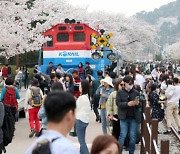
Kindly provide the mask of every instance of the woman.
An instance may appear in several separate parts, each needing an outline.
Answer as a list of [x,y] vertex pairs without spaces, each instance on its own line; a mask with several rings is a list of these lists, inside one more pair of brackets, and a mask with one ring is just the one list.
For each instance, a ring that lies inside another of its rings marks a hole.
[[[38,87],[39,84],[37,79],[35,77],[32,81],[32,85],[26,92],[24,108],[25,112],[29,111],[28,112],[29,116],[29,123],[31,131],[29,135],[29,138],[31,138],[35,135],[36,136],[38,136],[40,131],[40,121],[38,117],[38,113],[40,109],[41,104],[42,102],[43,94],[42,90]],[[35,103],[35,98],[37,103],[36,105],[32,104]],[[38,102],[37,100],[38,98]]]
[[107,130],[108,122],[106,119],[107,118],[106,109],[106,103],[110,94],[114,91],[113,88],[114,87],[112,83],[112,79],[110,77],[106,77],[106,78],[101,80],[100,83],[101,81],[101,86],[97,89],[96,94],[99,94],[100,96],[99,104],[101,108],[101,118],[102,126],[102,130],[104,134],[107,134]]
[[82,80],[80,86],[79,85],[79,90],[81,93],[81,94],[78,98],[76,102],[77,107],[76,110],[76,130],[78,138],[78,140],[80,144],[80,153],[83,154],[89,154],[89,152],[86,143],[85,139],[86,129],[88,125],[89,121],[89,119],[91,111],[90,103],[89,96],[90,98],[89,91],[89,82],[86,80]]
[[79,76],[81,79],[85,79],[85,77],[83,65],[81,61],[78,65],[78,70]]
[[86,79],[89,83],[91,87],[92,85],[92,79],[91,75],[88,74],[86,77]]
[[96,137],[94,141],[93,142],[91,150],[91,153],[89,154],[119,154],[120,152],[120,146],[118,142],[113,136],[107,135],[101,135],[97,137]]
[[72,75],[68,74],[67,76],[66,74],[65,81],[65,85],[67,92],[73,93],[74,89],[74,84]]
[[25,67],[23,71],[25,71],[23,73],[23,77],[24,85],[25,89],[28,89],[30,79],[29,76],[29,72],[27,67]]
[[122,89],[123,84],[121,79],[117,81],[114,87],[114,89],[115,91],[110,94],[108,99],[106,103],[106,109],[109,121],[112,121],[113,127],[112,134],[117,140],[119,139],[120,131],[120,122],[118,118],[118,108],[116,104],[116,97],[117,91]]
[[151,119],[158,119],[158,121],[162,121],[164,117],[164,111],[165,110],[161,109],[161,103],[165,103],[165,101],[159,101],[160,97],[159,99],[159,94],[157,92],[157,86],[156,84],[152,84],[151,87],[151,92],[149,97],[150,99],[150,104],[152,108],[151,117]]
[[15,76],[16,83],[19,89],[21,89],[22,82],[23,74],[21,67],[18,67],[16,70],[16,78]]

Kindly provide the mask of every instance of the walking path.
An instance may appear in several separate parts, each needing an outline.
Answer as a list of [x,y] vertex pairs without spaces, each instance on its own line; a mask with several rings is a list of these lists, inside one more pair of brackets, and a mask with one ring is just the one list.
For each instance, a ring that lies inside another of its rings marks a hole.
[[[26,118],[20,118],[18,122],[16,123],[16,127],[15,136],[12,143],[8,145],[7,150],[7,154],[25,154],[26,149],[33,143],[36,138],[30,138],[28,137],[30,132],[29,127],[28,119]],[[101,134],[102,134],[101,125],[100,123],[95,122],[95,117],[93,111],[92,111],[90,119],[90,123],[87,128],[86,139],[86,140],[87,143],[90,150],[93,141],[95,137]],[[73,142],[75,146],[79,149],[79,145],[77,137],[73,137],[69,136],[67,137]],[[22,89],[20,92],[21,94],[21,98],[22,100],[24,96],[25,98],[25,90]],[[135,154],[139,154],[140,153],[139,149],[140,149],[138,145],[137,144]],[[125,154],[129,154],[126,151],[122,153]],[[22,103],[22,101],[20,102]],[[22,105],[24,104],[20,104]]]

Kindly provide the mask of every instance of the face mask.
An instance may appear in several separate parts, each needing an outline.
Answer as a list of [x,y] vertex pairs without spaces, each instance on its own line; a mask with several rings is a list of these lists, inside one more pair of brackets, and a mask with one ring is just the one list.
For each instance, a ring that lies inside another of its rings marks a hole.
[[128,90],[131,90],[133,87],[133,85],[128,85]]

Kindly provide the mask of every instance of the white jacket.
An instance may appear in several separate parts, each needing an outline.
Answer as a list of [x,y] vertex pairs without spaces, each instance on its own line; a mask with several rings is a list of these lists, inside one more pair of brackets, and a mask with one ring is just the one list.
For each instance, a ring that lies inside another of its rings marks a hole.
[[[31,97],[31,90],[30,89],[31,87],[27,89],[25,98],[24,109],[30,109],[35,107],[30,106],[28,103],[28,102]],[[41,89],[40,90],[40,94],[42,97],[43,99],[43,93]],[[32,88],[34,87],[33,85]]]

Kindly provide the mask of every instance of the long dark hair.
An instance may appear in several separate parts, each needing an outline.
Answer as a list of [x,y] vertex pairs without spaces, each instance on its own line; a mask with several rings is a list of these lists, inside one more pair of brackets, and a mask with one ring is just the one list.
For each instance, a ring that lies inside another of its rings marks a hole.
[[70,83],[68,84],[72,85],[73,83],[73,78],[71,74],[68,74],[67,77],[69,77],[70,81]]
[[8,66],[7,73],[8,74],[10,75],[12,72],[11,68],[12,67]]
[[88,81],[84,79],[81,81],[82,95],[87,94],[88,94],[88,97],[90,97],[90,88],[89,81]]

